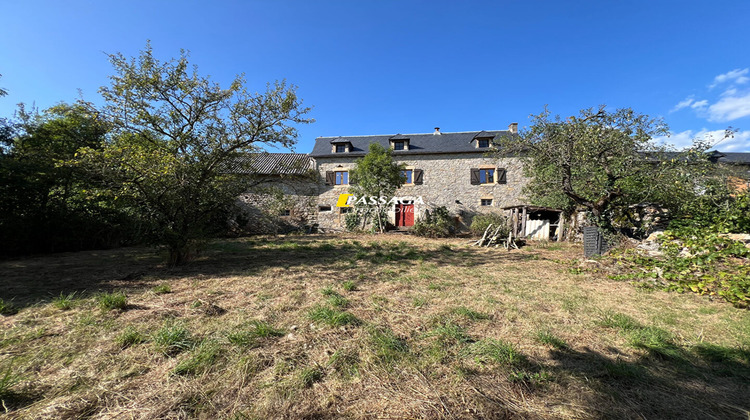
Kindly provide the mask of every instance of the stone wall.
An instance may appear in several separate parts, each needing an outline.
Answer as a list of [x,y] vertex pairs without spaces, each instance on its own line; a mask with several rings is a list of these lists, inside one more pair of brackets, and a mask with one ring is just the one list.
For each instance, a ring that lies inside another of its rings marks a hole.
[[236,228],[243,233],[256,233],[271,234],[280,233],[316,224],[317,202],[320,183],[312,178],[302,177],[292,177],[268,176],[258,180],[257,184],[238,198],[237,205],[238,212],[233,219],[236,223]]
[[[395,162],[405,164],[408,169],[423,169],[423,185],[405,185],[397,191],[396,196],[422,197],[425,205],[415,204],[415,219],[421,217],[426,210],[441,206],[445,206],[454,214],[460,217],[460,222],[468,226],[473,214],[493,211],[499,212],[502,207],[525,204],[522,190],[528,179],[523,176],[521,160],[514,158],[494,159],[475,153],[464,153],[460,154],[445,154],[394,156]],[[342,157],[332,158],[316,158],[317,167],[321,178],[317,206],[329,206],[331,211],[318,211],[318,222],[321,228],[344,229],[344,214],[335,206],[339,195],[348,192],[348,186],[323,186],[326,171],[349,170],[355,166],[356,158]],[[470,168],[506,168],[507,184],[471,185]],[[489,198],[493,200],[491,206],[480,206],[482,198]],[[391,209],[390,221],[395,224],[395,213]]]

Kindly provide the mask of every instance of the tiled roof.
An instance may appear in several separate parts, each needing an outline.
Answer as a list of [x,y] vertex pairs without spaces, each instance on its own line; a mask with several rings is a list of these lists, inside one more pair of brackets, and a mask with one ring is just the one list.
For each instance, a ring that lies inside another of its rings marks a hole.
[[262,175],[303,175],[313,168],[313,163],[311,158],[307,154],[293,153],[249,153],[234,160],[232,167],[233,172],[238,173]]
[[[407,134],[398,136],[409,139],[409,150],[393,151],[394,155],[450,153],[486,153],[488,149],[479,149],[471,142],[478,134],[492,138],[502,136],[511,135],[509,131],[499,130],[492,131],[452,132],[437,134],[430,133],[422,134]],[[367,152],[370,143],[378,143],[385,148],[390,148],[390,141],[395,137],[392,133],[387,135],[357,136],[323,137],[317,138],[311,156],[315,157],[326,156],[336,156],[340,157],[351,156],[364,156]],[[352,146],[348,153],[331,153],[331,146],[332,140],[350,142]]]

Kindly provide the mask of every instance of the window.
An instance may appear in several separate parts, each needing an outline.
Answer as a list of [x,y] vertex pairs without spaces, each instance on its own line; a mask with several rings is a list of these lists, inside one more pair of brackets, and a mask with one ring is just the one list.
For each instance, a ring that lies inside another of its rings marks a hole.
[[478,139],[478,147],[481,148],[486,148],[490,147],[490,140],[488,139]]
[[322,205],[318,207],[319,212],[331,212],[331,206]]
[[413,170],[409,169],[407,170],[402,170],[401,173],[402,177],[405,179],[404,184],[412,184],[413,182]]
[[335,152],[338,153],[345,153],[346,151],[346,144],[336,144],[335,148]]
[[481,199],[481,206],[492,206],[493,199],[489,198],[485,198]]
[[394,141],[393,145],[393,149],[396,150],[405,150],[405,142],[403,141]]
[[490,184],[494,183],[494,174],[495,170],[493,169],[480,169],[479,172],[479,178],[480,184]]
[[289,216],[291,215],[291,211],[288,209],[284,209],[279,212],[279,216],[285,217],[283,216]]
[[348,185],[348,171],[335,171],[335,185]]
[[352,209],[352,207],[341,207],[339,208],[340,214],[343,214],[350,213]]

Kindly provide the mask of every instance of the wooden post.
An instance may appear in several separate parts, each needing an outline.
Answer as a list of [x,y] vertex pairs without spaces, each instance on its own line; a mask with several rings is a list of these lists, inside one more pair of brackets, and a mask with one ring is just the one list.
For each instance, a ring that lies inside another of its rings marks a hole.
[[512,208],[511,211],[511,215],[510,219],[512,227],[511,231],[513,236],[516,237],[517,235],[517,223],[516,208]]
[[521,237],[525,237],[526,235],[526,229],[527,215],[526,206],[524,206],[522,210],[522,212],[521,219],[522,217],[521,226]]
[[558,237],[557,241],[560,242],[563,240],[564,226],[564,216],[563,212],[560,212],[559,220],[558,225]]

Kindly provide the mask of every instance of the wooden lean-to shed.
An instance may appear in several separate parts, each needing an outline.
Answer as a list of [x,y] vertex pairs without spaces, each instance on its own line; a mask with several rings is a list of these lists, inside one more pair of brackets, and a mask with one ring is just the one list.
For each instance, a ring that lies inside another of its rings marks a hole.
[[523,205],[504,207],[504,210],[509,212],[512,233],[514,237],[523,237],[536,240],[554,240],[561,241],[563,238],[564,219],[562,210],[553,208],[536,206]]

